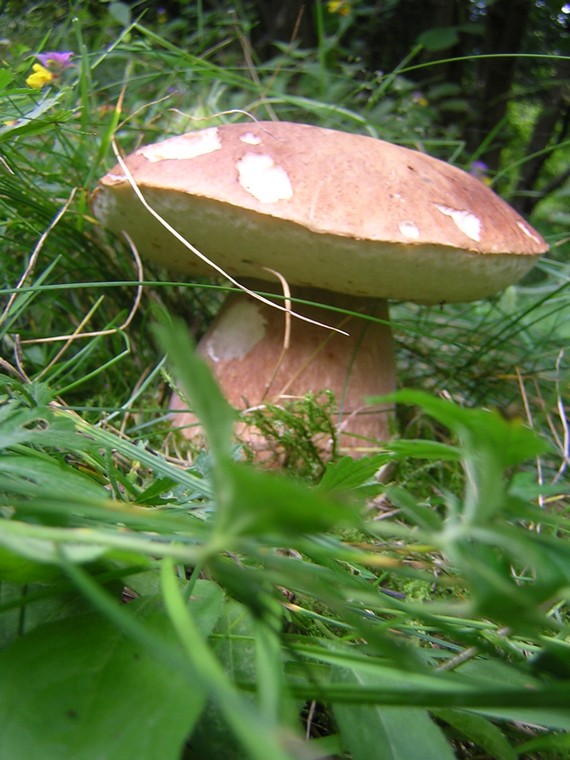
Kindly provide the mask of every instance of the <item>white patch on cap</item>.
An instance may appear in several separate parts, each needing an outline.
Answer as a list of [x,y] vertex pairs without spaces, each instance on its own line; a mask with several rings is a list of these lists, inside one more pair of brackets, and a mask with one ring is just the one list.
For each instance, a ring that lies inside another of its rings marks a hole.
[[217,127],[203,130],[174,137],[153,145],[146,146],[138,150],[136,154],[142,154],[149,162],[156,162],[168,159],[179,160],[193,158],[213,152],[222,148]]
[[461,232],[474,241],[480,241],[481,222],[479,218],[470,212],[465,210],[456,209],[435,203],[436,208],[445,215],[450,217]]
[[293,195],[293,190],[288,175],[282,167],[276,165],[270,155],[247,153],[236,164],[239,174],[239,181],[243,188],[262,203],[274,203],[278,201],[290,199]]
[[517,221],[516,223],[517,225],[525,235],[534,241],[538,244],[542,242],[532,231],[531,229],[526,226],[523,222]]
[[125,182],[126,176],[123,174],[108,173],[105,177],[105,182],[111,184],[117,184]]
[[260,137],[256,135],[251,132],[247,132],[240,136],[240,140],[245,143],[252,145],[259,145],[262,141]]
[[403,221],[399,223],[399,229],[401,234],[405,237],[411,239],[418,239],[420,234],[419,230],[415,223],[411,221]]
[[240,300],[233,303],[229,309],[225,311],[212,335],[205,340],[205,350],[212,361],[216,363],[245,357],[265,335],[266,321],[261,315],[256,304],[250,301]]

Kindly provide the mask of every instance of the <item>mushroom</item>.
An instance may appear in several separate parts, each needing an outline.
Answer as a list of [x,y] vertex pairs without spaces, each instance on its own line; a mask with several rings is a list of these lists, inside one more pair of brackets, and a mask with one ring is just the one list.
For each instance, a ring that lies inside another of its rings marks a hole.
[[[292,318],[289,346],[284,350],[284,300],[275,299],[276,308],[243,293],[232,293],[197,348],[212,368],[229,401],[239,409],[330,388],[337,398],[341,451],[352,453],[364,450],[390,435],[393,417],[391,408],[367,405],[366,398],[391,392],[395,387],[395,365],[388,316],[388,298],[425,303],[472,301],[495,293],[522,277],[548,248],[543,239],[511,207],[477,179],[459,169],[423,153],[372,138],[308,125],[283,122],[234,123],[180,135],[138,149],[102,178],[92,200],[94,213],[112,232],[127,231],[143,257],[192,275],[212,272],[208,264],[161,224],[151,209],[225,273],[252,290],[280,293],[284,282],[291,288],[293,312],[349,333],[327,330],[313,322]],[[178,411],[175,421],[183,425],[193,418]],[[297,301],[330,305],[331,312]],[[183,403],[175,397],[171,408],[180,409]],[[133,190],[133,180],[146,202]]]

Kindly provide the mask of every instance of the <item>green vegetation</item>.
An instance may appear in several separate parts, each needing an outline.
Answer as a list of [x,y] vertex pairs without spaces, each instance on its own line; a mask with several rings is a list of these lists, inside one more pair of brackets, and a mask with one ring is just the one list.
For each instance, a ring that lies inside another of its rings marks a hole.
[[[126,3],[30,4],[3,2],[0,79],[0,523],[0,759],[146,760],[344,758],[363,760],[566,758],[570,744],[570,623],[568,358],[569,320],[568,203],[567,65],[558,44],[569,14],[557,3],[522,3],[529,15],[515,47],[504,110],[487,133],[476,100],[497,70],[481,71],[479,55],[498,60],[486,31],[487,18],[507,3],[453,3],[470,18],[408,22],[408,3],[315,3],[289,34],[262,13],[267,3],[165,3],[165,9]],[[124,241],[111,239],[90,215],[89,198],[98,178],[114,164],[113,142],[123,151],[158,138],[248,115],[303,121],[376,135],[429,151],[466,168],[484,158],[489,181],[532,219],[553,249],[523,283],[484,303],[426,308],[403,303],[393,308],[401,387],[397,394],[401,434],[370,457],[323,462],[310,445],[310,433],[327,430],[330,399],[317,397],[255,421],[274,436],[289,468],[271,472],[251,465],[231,433],[236,416],[192,348],[226,290],[225,286],[177,280],[140,262]],[[167,422],[170,386],[181,388],[204,428],[207,445],[198,454]],[[387,36],[385,50],[364,46],[401,19],[401,37]],[[37,53],[74,52],[71,58],[37,60]]]

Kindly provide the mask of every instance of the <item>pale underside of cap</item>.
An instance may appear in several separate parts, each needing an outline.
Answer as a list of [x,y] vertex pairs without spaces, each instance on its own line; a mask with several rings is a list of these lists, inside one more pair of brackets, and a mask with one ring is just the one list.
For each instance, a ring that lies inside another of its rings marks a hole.
[[[125,161],[147,203],[184,237],[231,276],[273,279],[264,267],[279,271],[291,284],[306,285],[357,295],[424,302],[467,301],[491,295],[522,277],[548,248],[541,237],[527,222],[477,178],[425,154],[368,137],[284,121],[224,125],[182,135],[139,149]],[[149,212],[137,197],[119,165],[102,179],[93,199],[93,211],[111,231],[129,233],[142,256],[190,274],[211,274],[212,270],[171,235]]]

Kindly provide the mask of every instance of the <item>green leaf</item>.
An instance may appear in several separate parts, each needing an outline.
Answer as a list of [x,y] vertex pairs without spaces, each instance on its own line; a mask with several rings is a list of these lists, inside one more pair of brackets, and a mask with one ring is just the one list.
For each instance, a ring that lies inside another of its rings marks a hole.
[[161,322],[155,326],[155,332],[161,345],[168,357],[169,362],[173,369],[176,380],[202,425],[212,451],[220,466],[223,466],[223,460],[231,458],[233,426],[237,413],[227,402],[207,365],[195,352],[193,342],[185,325],[181,320],[175,320],[169,325],[164,317]]
[[0,89],[5,89],[10,83],[14,79],[14,75],[12,71],[6,68],[0,68]]
[[225,469],[226,481],[223,495],[225,499],[223,519],[217,526],[220,532],[229,535],[261,535],[270,532],[296,536],[303,533],[317,533],[326,531],[340,525],[357,525],[360,521],[358,510],[351,505],[326,498],[320,493],[279,474],[260,471],[243,463],[227,462]]
[[444,721],[461,733],[465,738],[481,747],[487,755],[496,760],[516,760],[518,755],[499,728],[487,719],[474,713],[448,709],[433,710],[433,715]]
[[[557,706],[541,706],[541,700],[533,700],[534,704],[530,707],[518,706],[513,706],[513,700],[505,699],[503,706],[480,709],[475,712],[496,718],[523,723],[528,723],[560,730],[570,731],[570,690],[567,683],[552,681],[553,686],[563,686],[563,695],[558,691]],[[528,694],[536,692],[541,682],[529,676],[523,671],[507,663],[495,660],[474,659],[459,666],[456,671],[460,675],[472,676],[478,680],[480,684],[487,684],[498,691],[502,690],[507,684]]]
[[103,486],[69,466],[65,464],[31,454],[26,456],[10,455],[0,457],[0,483],[2,490],[32,497],[45,495],[50,499],[62,498],[67,502],[90,500],[97,502],[106,502],[109,498],[109,494]]
[[346,456],[336,461],[329,462],[321,479],[315,490],[333,496],[354,496],[355,490],[364,491],[367,496],[371,488],[379,489],[379,485],[374,476],[382,466],[393,459],[389,454],[379,454],[372,456],[356,459]]
[[128,5],[123,2],[111,2],[109,5],[109,14],[124,27],[128,27],[131,23],[131,11]]
[[[196,681],[210,692],[226,722],[245,749],[252,760],[266,760],[269,756],[277,760],[291,760],[291,756],[285,748],[286,743],[281,728],[268,721],[260,710],[253,709],[249,699],[241,695],[228,676],[199,630],[194,619],[185,606],[175,580],[172,562],[165,558],[162,563],[162,587],[167,609],[189,662],[195,673]],[[253,725],[257,727],[254,735],[251,730]],[[287,738],[294,741],[293,734]]]
[[[52,540],[8,534],[4,531],[0,531],[0,543],[5,549],[35,563],[60,564],[61,559],[57,545]],[[103,545],[92,546],[68,543],[66,548],[70,561],[77,563],[89,563],[101,557],[107,550]],[[46,571],[46,577],[50,577],[50,571]]]
[[[553,758],[563,757],[564,753],[570,754],[570,733],[554,734],[537,737],[517,747],[519,753],[519,757],[540,757],[539,752],[552,753]],[[550,755],[545,755],[545,757],[550,757]]]
[[[48,566],[40,561],[35,551],[25,540],[19,541],[19,537],[12,536],[6,537],[0,528],[0,577],[3,582],[7,580],[20,583],[31,583],[35,581],[47,583],[60,577],[60,573],[57,568]],[[54,551],[53,542],[49,552],[50,562],[54,559]],[[13,549],[7,548],[13,545],[13,541],[17,544]],[[47,555],[48,547],[41,547]]]
[[387,397],[399,403],[418,405],[427,413],[445,425],[457,435],[464,447],[469,445],[491,447],[498,464],[501,469],[515,466],[530,458],[546,453],[549,445],[519,419],[507,420],[494,410],[463,408],[456,404],[421,391],[403,390]]
[[[11,760],[76,758],[80,760],[99,760],[105,756],[116,760],[178,760],[184,740],[202,711],[205,695],[199,685],[166,668],[143,647],[129,639],[101,615],[92,613],[40,626],[0,653],[0,709],[4,717],[0,741],[0,756]],[[164,615],[151,599],[128,604],[128,612],[142,624],[156,631],[173,646],[177,646],[170,627]]]
[[534,671],[539,674],[543,673],[548,674],[556,678],[561,678],[570,679],[570,642],[558,639],[551,638],[544,641],[544,647],[532,656],[530,663]]
[[417,37],[417,42],[431,52],[435,52],[445,50],[450,48],[457,44],[459,37],[458,32],[456,27],[444,27],[426,30]]
[[399,486],[388,486],[386,489],[386,494],[392,504],[402,510],[403,514],[415,524],[424,530],[436,530],[441,529],[442,524],[442,520],[433,510],[430,506],[418,504],[412,495],[405,489]]
[[386,445],[387,449],[397,455],[398,459],[410,457],[429,460],[444,461],[459,461],[461,457],[461,451],[456,447],[436,441],[403,439],[390,441]]
[[381,400],[418,405],[457,435],[461,457],[466,474],[466,487],[461,510],[461,521],[464,526],[475,525],[486,525],[489,519],[508,508],[505,471],[547,451],[549,445],[518,420],[506,420],[496,411],[463,408],[453,403],[420,391],[403,390]]
[[11,402],[0,408],[0,450],[14,446],[19,443],[37,442],[47,446],[68,446],[74,443],[77,436],[73,422],[71,418],[62,414],[58,414],[46,406],[27,408],[21,408],[17,402]]
[[[334,704],[333,709],[335,717],[340,729],[341,744],[350,753],[353,760],[419,760],[453,760],[455,756],[441,731],[432,721],[427,711],[417,708],[407,708],[343,704]],[[363,671],[346,668],[336,668],[333,677],[336,682],[366,687],[374,683],[373,676]]]
[[[255,647],[253,638],[254,632],[252,616],[243,605],[229,599],[224,603],[223,611],[214,630],[212,640],[212,649],[220,661],[225,671],[234,683],[255,683]],[[239,760],[248,756],[237,740],[228,730],[228,726],[215,700],[209,699],[201,719],[193,732],[191,741],[194,754],[197,758],[222,758],[226,760]],[[254,704],[254,694],[250,694],[247,698]]]

